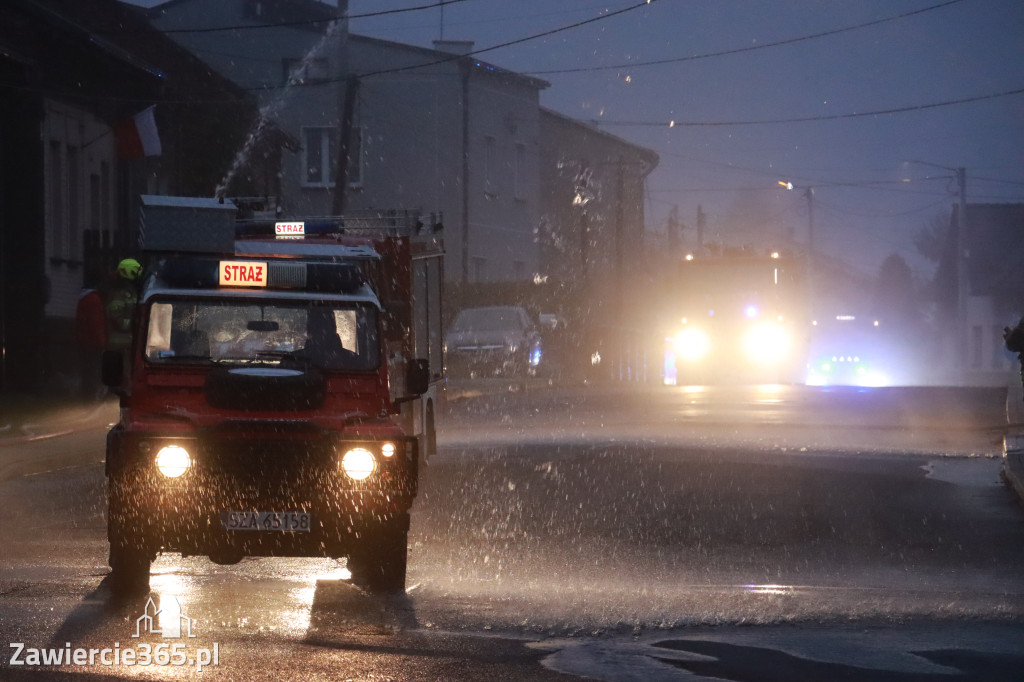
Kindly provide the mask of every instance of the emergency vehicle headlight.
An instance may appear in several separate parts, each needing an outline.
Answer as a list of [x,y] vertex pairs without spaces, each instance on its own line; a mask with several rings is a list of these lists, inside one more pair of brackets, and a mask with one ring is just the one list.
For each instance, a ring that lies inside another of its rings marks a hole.
[[364,480],[371,476],[375,471],[377,466],[376,460],[371,452],[364,448],[359,447],[348,450],[343,456],[341,462],[341,466],[346,475],[352,479],[358,481]]
[[786,329],[780,325],[774,324],[763,324],[754,327],[748,331],[743,340],[743,350],[749,362],[772,363],[781,361],[788,356],[791,345],[791,339]]
[[170,445],[161,448],[156,455],[155,462],[160,473],[169,478],[177,478],[183,475],[190,469],[192,462],[190,454],[182,447],[175,445]]
[[381,453],[383,457],[388,458],[393,457],[396,451],[395,444],[388,442],[381,445]]
[[711,349],[711,341],[707,334],[701,330],[693,327],[687,327],[676,336],[675,343],[676,356],[680,359],[689,362],[698,362],[706,357],[709,353]]

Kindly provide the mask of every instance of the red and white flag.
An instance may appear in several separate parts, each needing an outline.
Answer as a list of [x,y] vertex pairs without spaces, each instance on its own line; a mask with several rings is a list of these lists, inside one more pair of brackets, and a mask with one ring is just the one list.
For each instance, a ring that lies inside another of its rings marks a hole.
[[130,161],[149,156],[160,156],[162,152],[162,147],[154,115],[155,105],[149,107],[130,118],[118,122],[115,126],[115,135],[118,158],[125,161]]

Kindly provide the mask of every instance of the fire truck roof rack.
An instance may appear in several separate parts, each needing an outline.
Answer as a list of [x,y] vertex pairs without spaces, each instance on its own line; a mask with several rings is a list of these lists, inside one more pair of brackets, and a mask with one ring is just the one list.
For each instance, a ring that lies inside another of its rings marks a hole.
[[330,239],[344,236],[369,238],[376,237],[408,237],[414,240],[436,237],[443,228],[439,213],[425,214],[415,210],[401,209],[368,210],[348,212],[343,216],[321,216],[268,219],[239,219],[240,209],[232,201],[207,198],[154,195],[141,195],[139,248],[148,253],[210,253],[229,254],[234,253],[236,240],[274,238],[282,235],[277,229],[278,225],[302,225],[299,236]]
[[[317,216],[270,220],[245,219],[236,221],[235,234],[238,239],[275,236],[277,225],[302,223],[304,236],[308,237],[342,235],[359,236],[398,236],[413,237],[427,233],[437,233],[442,227],[437,214],[424,215],[417,211],[402,209],[354,211],[341,216]],[[429,229],[423,219],[429,221]]]

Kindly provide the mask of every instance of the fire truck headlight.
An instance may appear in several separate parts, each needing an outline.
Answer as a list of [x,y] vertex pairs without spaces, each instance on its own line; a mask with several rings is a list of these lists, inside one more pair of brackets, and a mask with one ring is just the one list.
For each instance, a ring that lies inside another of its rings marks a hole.
[[346,475],[356,481],[361,481],[366,479],[374,473],[377,467],[377,463],[372,453],[364,448],[358,447],[349,450],[345,452],[341,460],[341,466]]
[[687,327],[680,332],[676,337],[675,342],[676,357],[687,362],[698,362],[704,359],[709,353],[711,349],[711,343],[710,339],[706,333],[699,329],[691,327]]
[[170,445],[161,448],[158,452],[155,458],[156,467],[165,477],[172,478],[177,478],[183,475],[191,468],[192,462],[190,454],[182,447],[175,445]]
[[765,324],[753,327],[746,335],[743,340],[743,350],[748,360],[752,362],[765,363],[776,363],[787,357],[791,346],[791,339],[785,328],[776,324]]

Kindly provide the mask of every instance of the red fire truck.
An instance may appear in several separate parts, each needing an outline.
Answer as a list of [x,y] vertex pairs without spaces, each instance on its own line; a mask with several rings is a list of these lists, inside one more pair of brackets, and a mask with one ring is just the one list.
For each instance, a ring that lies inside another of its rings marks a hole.
[[104,357],[104,380],[121,395],[121,419],[108,434],[106,464],[109,494],[108,532],[112,578],[117,587],[147,588],[151,562],[160,551],[205,556],[218,563],[233,564],[248,556],[299,556],[345,558],[354,582],[374,591],[404,590],[410,510],[417,492],[418,466],[436,447],[435,418],[443,385],[441,320],[442,244],[415,214],[395,211],[334,219],[263,222],[236,222],[234,205],[211,200],[168,197],[143,197],[142,243],[145,265],[140,281],[130,349]]

